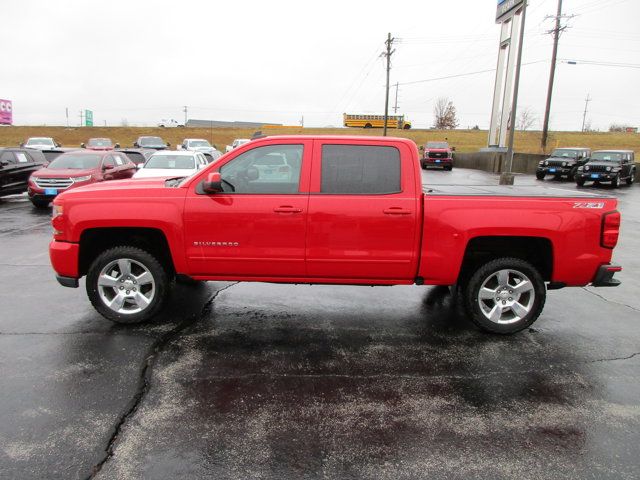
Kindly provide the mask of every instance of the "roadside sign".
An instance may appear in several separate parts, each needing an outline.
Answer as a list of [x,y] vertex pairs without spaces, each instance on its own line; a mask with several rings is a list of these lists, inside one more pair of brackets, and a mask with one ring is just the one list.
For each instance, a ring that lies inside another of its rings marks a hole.
[[519,6],[523,4],[524,0],[498,0],[496,16],[496,23],[501,23],[505,21],[511,17],[515,12]]
[[12,125],[12,101],[8,100],[0,99],[0,124],[7,125]]
[[85,110],[85,126],[93,126],[93,112],[90,110]]

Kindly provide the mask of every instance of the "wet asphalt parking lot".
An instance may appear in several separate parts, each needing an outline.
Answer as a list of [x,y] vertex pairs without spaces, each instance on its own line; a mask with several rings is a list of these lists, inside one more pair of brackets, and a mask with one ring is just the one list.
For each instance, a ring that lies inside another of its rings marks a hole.
[[[49,212],[37,212],[23,196],[0,199],[0,479],[260,478],[271,479],[555,478],[640,479],[640,186],[585,190],[615,193],[623,216],[622,235],[613,260],[623,265],[622,285],[614,289],[575,288],[549,292],[546,308],[532,329],[507,337],[483,334],[467,321],[447,289],[421,286],[362,287],[219,283],[177,287],[167,309],[156,323],[126,328],[109,323],[92,310],[83,289],[67,289],[57,285],[48,260]],[[425,183],[496,184],[496,176],[479,171],[456,169],[451,172],[425,171]],[[517,176],[516,184],[536,184],[532,176]],[[574,184],[546,181],[546,185],[574,190]]]

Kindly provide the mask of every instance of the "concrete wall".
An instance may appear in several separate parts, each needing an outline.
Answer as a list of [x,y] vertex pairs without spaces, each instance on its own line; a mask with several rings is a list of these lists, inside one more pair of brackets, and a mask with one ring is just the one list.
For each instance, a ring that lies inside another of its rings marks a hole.
[[[484,152],[474,152],[472,153],[454,153],[454,166],[460,168],[465,168],[476,169],[494,173],[500,173],[506,158],[506,153]],[[521,173],[534,174],[538,165],[539,161],[548,158],[548,155],[521,153],[515,153],[513,163],[512,172],[517,173]],[[640,163],[636,163],[636,182],[640,182]]]

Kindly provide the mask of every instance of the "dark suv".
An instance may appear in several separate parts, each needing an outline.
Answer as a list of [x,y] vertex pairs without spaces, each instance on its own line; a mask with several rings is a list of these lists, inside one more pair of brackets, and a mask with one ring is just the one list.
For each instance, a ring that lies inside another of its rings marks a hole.
[[578,187],[582,187],[586,181],[592,181],[596,183],[605,182],[610,182],[613,187],[618,187],[621,180],[625,180],[628,185],[632,185],[635,179],[636,171],[634,152],[629,150],[603,150],[593,152],[589,161],[583,166],[579,167],[576,176],[576,182]]
[[42,152],[38,150],[15,148],[0,148],[0,196],[15,194],[21,193],[27,191],[29,177],[35,171],[39,169],[46,163],[46,159]]
[[584,147],[569,147],[565,148],[559,148],[554,150],[549,158],[540,162],[536,171],[536,179],[543,180],[546,175],[552,175],[558,179],[565,177],[569,180],[574,180],[579,167],[583,165],[588,161],[591,154],[591,150]]

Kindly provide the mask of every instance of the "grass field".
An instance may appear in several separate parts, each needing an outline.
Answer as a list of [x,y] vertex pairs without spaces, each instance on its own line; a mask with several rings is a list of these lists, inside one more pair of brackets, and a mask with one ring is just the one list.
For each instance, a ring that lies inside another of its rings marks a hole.
[[[250,138],[256,129],[208,128],[178,128],[114,127],[0,127],[0,146],[15,146],[30,136],[40,136],[53,137],[65,147],[76,147],[91,137],[109,137],[123,147],[129,147],[139,135],[158,135],[175,146],[181,143],[184,138],[203,138],[208,140],[224,152],[225,145],[230,144],[234,138]],[[549,137],[547,152],[558,146],[580,146],[589,147],[594,150],[605,149],[630,149],[640,152],[640,134],[610,133],[552,132]],[[460,152],[474,152],[486,146],[487,132],[480,130],[450,130],[446,131],[428,130],[390,130],[388,135],[409,138],[420,144],[430,140],[447,140]],[[332,129],[292,127],[264,128],[263,133],[271,135],[284,134],[337,135],[382,135],[382,129],[359,129],[337,128]],[[541,132],[516,132],[515,151],[526,153],[542,153],[540,146]]]

